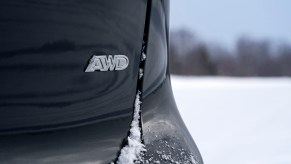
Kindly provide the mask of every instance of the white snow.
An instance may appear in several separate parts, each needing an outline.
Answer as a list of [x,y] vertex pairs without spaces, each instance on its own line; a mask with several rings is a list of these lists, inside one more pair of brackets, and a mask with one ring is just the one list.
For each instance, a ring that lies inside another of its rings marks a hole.
[[139,78],[140,80],[143,76],[143,69],[140,68],[139,71]]
[[202,155],[205,164],[291,164],[291,78],[217,78],[207,77],[203,78],[193,77],[191,78],[172,76],[172,84],[175,98],[181,115],[184,121],[196,143]]
[[139,126],[140,116],[140,103],[141,105],[140,97],[141,93],[139,90],[136,96],[134,112],[133,119],[131,123],[130,134],[127,139],[128,141],[128,145],[127,145],[121,149],[121,152],[119,157],[118,158],[117,164],[134,164],[134,162],[141,159],[142,152],[146,151],[144,146],[141,141],[141,130]]
[[141,61],[144,61],[146,59],[146,55],[143,51],[142,53],[142,57]]

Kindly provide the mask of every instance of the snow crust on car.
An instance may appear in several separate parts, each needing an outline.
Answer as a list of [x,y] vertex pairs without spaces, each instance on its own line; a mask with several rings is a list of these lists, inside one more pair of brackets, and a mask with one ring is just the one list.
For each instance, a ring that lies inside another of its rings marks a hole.
[[118,158],[117,164],[134,164],[136,160],[137,161],[141,161],[142,159],[143,152],[146,151],[145,146],[142,142],[141,139],[141,128],[139,127],[140,121],[140,106],[141,102],[140,99],[141,91],[138,91],[137,95],[136,96],[134,110],[133,119],[131,123],[130,132],[130,133],[127,139],[128,140],[128,144],[124,147],[121,150],[120,156]]

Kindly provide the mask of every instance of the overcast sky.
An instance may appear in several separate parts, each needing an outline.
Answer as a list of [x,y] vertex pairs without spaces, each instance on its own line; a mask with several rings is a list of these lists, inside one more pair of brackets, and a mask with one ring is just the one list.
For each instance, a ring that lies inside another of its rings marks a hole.
[[231,47],[239,36],[246,35],[259,39],[268,38],[277,41],[286,41],[291,43],[291,0],[171,0],[170,27],[172,29],[185,28],[192,31],[201,38],[206,41],[219,42]]

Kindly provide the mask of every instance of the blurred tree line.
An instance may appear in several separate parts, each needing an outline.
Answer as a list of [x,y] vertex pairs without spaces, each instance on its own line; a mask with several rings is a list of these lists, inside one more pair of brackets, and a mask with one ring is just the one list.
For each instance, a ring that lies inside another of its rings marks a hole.
[[281,43],[277,45],[272,44],[270,40],[256,40],[245,37],[239,38],[234,49],[230,51],[223,47],[216,45],[210,45],[201,41],[190,32],[186,30],[171,31],[170,46],[170,54],[169,63],[170,71],[172,74],[185,75],[201,75],[240,76],[291,76],[291,45]]

